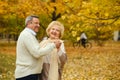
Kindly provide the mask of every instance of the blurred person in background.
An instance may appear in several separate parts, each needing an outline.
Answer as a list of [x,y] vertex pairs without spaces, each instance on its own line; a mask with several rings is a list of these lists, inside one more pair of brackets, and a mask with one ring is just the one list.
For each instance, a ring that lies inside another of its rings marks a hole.
[[85,45],[87,41],[87,37],[85,33],[83,31],[81,35],[80,34],[80,39],[81,43],[84,48],[87,47]]

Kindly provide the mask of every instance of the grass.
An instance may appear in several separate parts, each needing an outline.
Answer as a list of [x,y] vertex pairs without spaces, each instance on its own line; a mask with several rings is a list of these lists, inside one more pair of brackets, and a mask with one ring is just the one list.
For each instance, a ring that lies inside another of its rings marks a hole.
[[15,43],[12,43],[0,42],[0,80],[15,80],[14,77],[15,62],[15,50],[16,52],[15,47]]
[[[88,50],[80,47],[79,49],[76,49],[71,46],[71,44],[66,42],[65,45],[68,58],[68,60],[64,68],[63,73],[63,77],[62,75],[63,80],[120,80],[120,46],[120,42],[119,42],[108,41],[104,43],[104,46],[100,47],[96,45],[94,43],[92,48]],[[15,62],[15,44],[2,43],[1,45],[0,43],[0,80],[14,80],[14,76]]]
[[7,55],[6,53],[0,53],[0,80],[14,80],[14,76],[15,62],[14,63],[15,60],[15,56],[11,55]]

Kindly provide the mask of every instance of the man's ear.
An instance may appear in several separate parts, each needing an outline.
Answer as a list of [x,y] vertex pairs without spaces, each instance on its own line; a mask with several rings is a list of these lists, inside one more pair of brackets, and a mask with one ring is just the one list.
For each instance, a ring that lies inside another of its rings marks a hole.
[[32,21],[28,21],[28,24],[32,24]]

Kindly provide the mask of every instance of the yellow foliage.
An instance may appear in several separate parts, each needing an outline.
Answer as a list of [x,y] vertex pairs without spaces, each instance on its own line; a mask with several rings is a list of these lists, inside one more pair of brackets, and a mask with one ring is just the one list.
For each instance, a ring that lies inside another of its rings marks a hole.
[[45,9],[40,6],[44,6],[40,4],[42,4],[41,1],[37,0],[31,0],[33,1],[29,0],[24,0],[26,1],[22,0],[21,1],[19,0],[18,5],[17,3],[16,14],[20,16],[18,17],[24,18],[29,15],[36,14],[36,15],[39,14],[43,11],[45,11],[42,9]]
[[76,31],[72,31],[72,35],[74,38],[77,34],[77,32]]
[[105,15],[107,18],[109,15],[109,13],[106,12]]
[[0,14],[6,14],[8,12],[8,8],[9,6],[7,2],[0,1]]
[[77,36],[77,41],[81,40],[80,39],[80,35],[78,38]]
[[99,31],[102,29],[100,27],[96,29]]
[[76,24],[76,27],[79,28],[80,26],[80,24]]
[[63,15],[61,18],[64,20],[65,20],[66,16]]

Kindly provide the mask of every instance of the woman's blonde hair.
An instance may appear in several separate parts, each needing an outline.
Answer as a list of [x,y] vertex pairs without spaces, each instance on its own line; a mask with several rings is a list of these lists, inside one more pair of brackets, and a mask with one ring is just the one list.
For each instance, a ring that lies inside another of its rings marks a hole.
[[59,27],[60,31],[60,38],[62,38],[64,33],[64,25],[58,21],[52,21],[48,26],[46,30],[47,35],[49,36],[49,30],[55,25],[57,25]]

